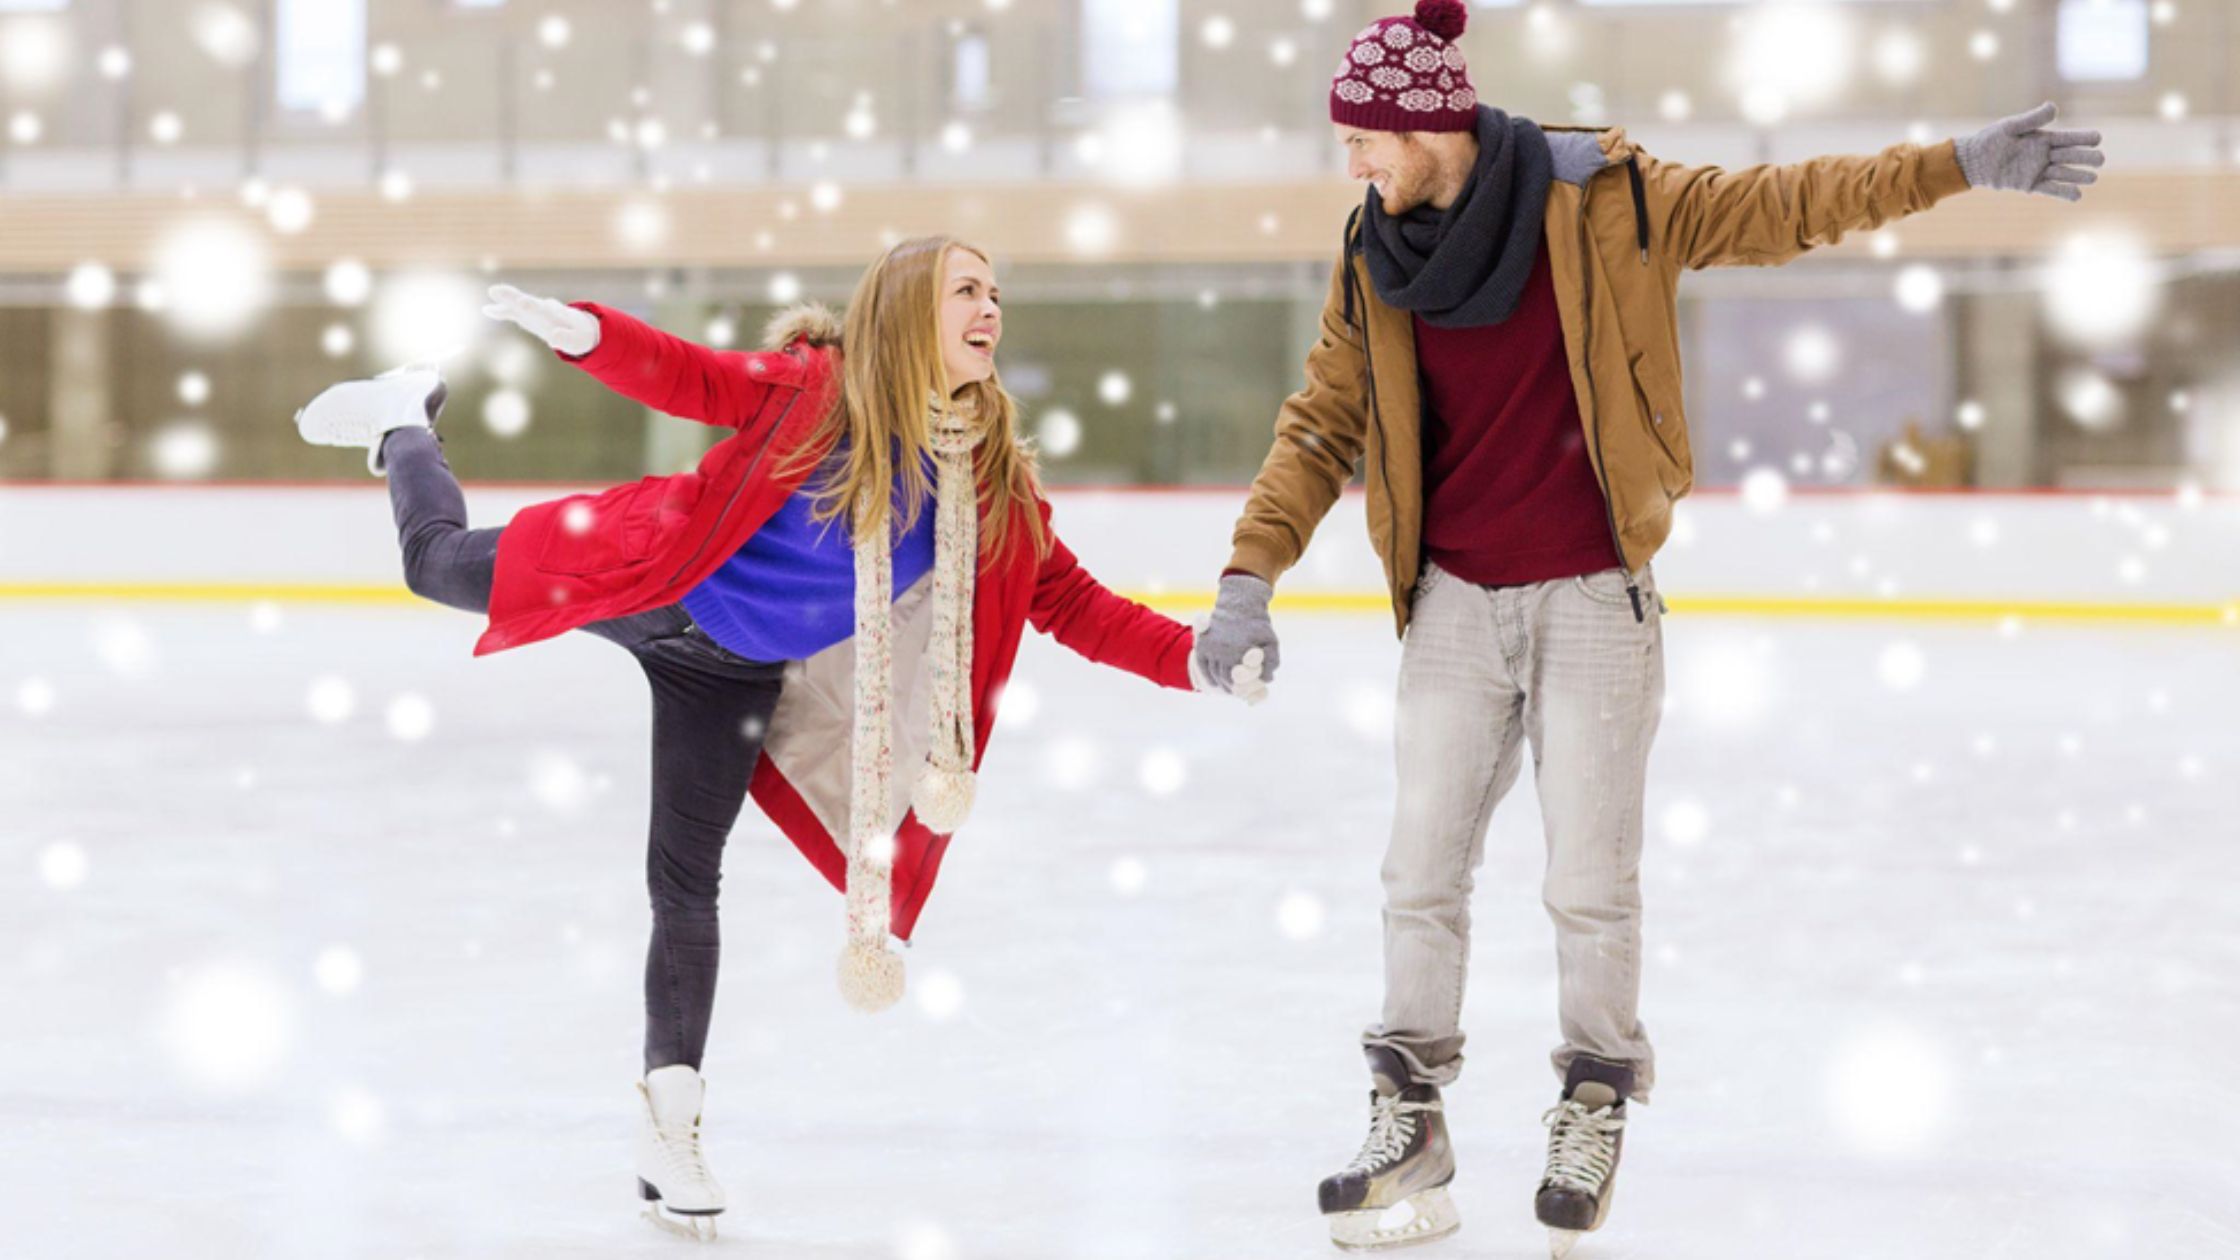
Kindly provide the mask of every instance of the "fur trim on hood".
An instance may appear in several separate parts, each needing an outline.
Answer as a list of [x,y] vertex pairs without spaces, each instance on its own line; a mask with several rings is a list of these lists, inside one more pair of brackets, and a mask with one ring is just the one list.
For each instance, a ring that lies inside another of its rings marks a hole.
[[821,303],[802,303],[780,310],[764,328],[763,344],[771,350],[783,350],[798,339],[805,339],[814,347],[836,347],[841,343],[843,326],[840,316]]

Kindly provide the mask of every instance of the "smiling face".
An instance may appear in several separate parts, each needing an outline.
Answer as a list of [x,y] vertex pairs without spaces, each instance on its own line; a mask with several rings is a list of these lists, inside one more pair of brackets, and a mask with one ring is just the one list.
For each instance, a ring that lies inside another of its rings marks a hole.
[[1384,214],[1396,217],[1430,201],[1438,189],[1439,163],[1435,154],[1412,133],[1371,131],[1338,123],[1335,134],[1348,155],[1348,177],[1369,182],[1377,189]]
[[978,254],[963,248],[950,248],[944,260],[939,301],[939,319],[942,359],[948,389],[952,394],[969,385],[990,379],[995,373],[995,351],[1003,333],[1000,297],[989,262]]

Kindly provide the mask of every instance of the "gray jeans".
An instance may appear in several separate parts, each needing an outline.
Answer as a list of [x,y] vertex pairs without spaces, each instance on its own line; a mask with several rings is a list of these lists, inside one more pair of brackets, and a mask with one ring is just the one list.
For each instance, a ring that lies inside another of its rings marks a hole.
[[1519,774],[1523,747],[1530,743],[1548,854],[1542,899],[1556,930],[1561,1043],[1552,1057],[1559,1077],[1579,1053],[1633,1067],[1636,1100],[1646,1100],[1653,1082],[1653,1053],[1637,1015],[1641,962],[1640,866],[1647,757],[1658,725],[1664,681],[1660,602],[1647,569],[1639,575],[1647,620],[1636,622],[1620,570],[1511,588],[1482,588],[1426,564],[1404,646],[1396,713],[1397,806],[1392,838],[1383,866],[1385,991],[1382,1021],[1365,1032],[1365,1044],[1393,1048],[1421,1081],[1447,1085],[1460,1073],[1464,1036],[1459,1027],[1470,944],[1470,900],[1492,811]]

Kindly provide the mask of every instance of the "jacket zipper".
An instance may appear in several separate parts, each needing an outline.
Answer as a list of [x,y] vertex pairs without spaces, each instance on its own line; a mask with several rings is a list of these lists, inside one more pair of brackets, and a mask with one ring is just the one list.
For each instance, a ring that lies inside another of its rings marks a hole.
[[[1371,430],[1381,431],[1381,415],[1378,399],[1371,338],[1367,325],[1370,310],[1365,302],[1359,303],[1362,314],[1359,324],[1355,324],[1353,314],[1356,304],[1357,280],[1353,269],[1354,245],[1361,211],[1357,208],[1349,218],[1341,252],[1341,260],[1345,270],[1344,294],[1346,301],[1346,319],[1349,329],[1356,331],[1361,338],[1368,390],[1368,422]],[[1397,503],[1389,475],[1387,443],[1380,434],[1376,444],[1379,479],[1383,485],[1387,504]],[[1396,545],[1398,530],[1396,521],[1383,558],[1389,575],[1397,575]]]
[[[1367,327],[1367,310],[1365,306],[1360,330],[1368,382],[1369,423],[1378,434],[1377,457],[1379,475],[1388,505],[1397,503],[1389,475],[1387,438],[1381,434],[1381,410],[1379,405],[1370,333]],[[1388,532],[1385,561],[1389,574],[1397,575],[1397,553],[1398,522],[1394,521]],[[1351,255],[1346,260],[1349,282],[1353,281]]]
[[1582,183],[1578,222],[1583,291],[1585,296],[1582,315],[1583,352],[1588,363],[1588,417],[1595,450],[1595,458],[1611,535],[1626,581],[1626,589],[1637,624],[1645,622],[1645,614],[1639,589],[1628,563],[1611,496],[1607,466],[1603,456],[1602,435],[1591,350],[1592,296],[1591,238],[1588,229],[1587,210],[1592,178],[1591,174]]
[[690,557],[663,585],[672,585],[696,562],[714,536],[721,532],[722,526],[745,487],[751,479],[800,396],[801,391],[796,390],[785,406],[745,471],[740,476],[714,526],[706,532]]

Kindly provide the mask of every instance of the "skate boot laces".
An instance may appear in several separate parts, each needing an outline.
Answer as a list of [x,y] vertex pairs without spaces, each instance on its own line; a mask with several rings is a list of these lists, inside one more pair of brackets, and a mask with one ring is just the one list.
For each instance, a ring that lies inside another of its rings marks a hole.
[[663,1161],[669,1172],[684,1180],[696,1182],[713,1181],[713,1175],[705,1162],[697,1118],[689,1123],[673,1125],[653,1124]]
[[1591,1111],[1579,1102],[1566,1099],[1545,1113],[1542,1121],[1552,1132],[1545,1181],[1597,1196],[1612,1171],[1616,1136],[1625,1126],[1625,1118],[1608,1105]]
[[1421,1113],[1442,1111],[1442,1104],[1437,1101],[1422,1102],[1402,1101],[1398,1095],[1377,1098],[1373,1103],[1371,1127],[1362,1147],[1345,1171],[1373,1173],[1397,1161],[1415,1137],[1419,1123],[1417,1117]]

